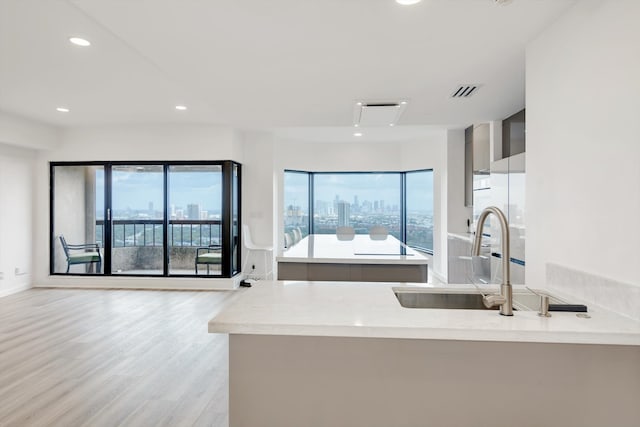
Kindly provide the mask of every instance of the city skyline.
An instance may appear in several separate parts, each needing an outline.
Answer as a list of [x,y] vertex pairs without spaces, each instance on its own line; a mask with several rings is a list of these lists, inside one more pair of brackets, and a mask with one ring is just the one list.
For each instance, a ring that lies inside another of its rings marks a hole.
[[[329,203],[334,201],[336,195],[342,200],[353,204],[354,198],[357,198],[360,205],[366,201],[384,200],[386,205],[388,200],[395,200],[390,205],[399,204],[401,189],[400,173],[357,173],[315,173],[313,183],[314,203],[318,201]],[[406,173],[406,198],[411,201],[411,210],[417,212],[433,212],[433,171],[427,170]],[[287,172],[285,176],[284,196],[285,206],[290,204],[304,207],[308,205],[309,183],[307,173]]]
[[[189,205],[199,205],[201,210],[215,215],[221,213],[222,193],[222,174],[217,171],[206,172],[200,171],[190,171],[186,172],[169,172],[169,208],[173,206],[175,210],[187,211]],[[112,177],[113,184],[112,195],[112,206],[114,214],[129,211],[138,213],[149,212],[149,206],[153,205],[155,212],[162,212],[164,194],[162,172],[148,171],[142,173],[118,171],[114,171]],[[100,218],[104,211],[104,174],[101,170],[97,170],[96,177],[96,213]]]

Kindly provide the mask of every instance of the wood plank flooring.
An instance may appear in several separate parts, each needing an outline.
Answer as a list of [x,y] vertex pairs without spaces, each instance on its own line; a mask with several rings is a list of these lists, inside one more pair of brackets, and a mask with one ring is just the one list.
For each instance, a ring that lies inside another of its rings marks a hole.
[[207,321],[241,292],[205,292],[49,289],[33,289],[0,299],[0,426],[14,427],[37,426],[228,426],[228,336],[207,333]]

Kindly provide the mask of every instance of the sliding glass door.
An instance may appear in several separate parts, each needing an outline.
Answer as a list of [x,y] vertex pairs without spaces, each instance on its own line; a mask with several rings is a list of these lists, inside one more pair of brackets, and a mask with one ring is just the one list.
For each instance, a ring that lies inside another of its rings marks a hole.
[[67,166],[54,166],[51,170],[51,186],[52,190],[51,199],[52,240],[51,251],[51,269],[53,273],[86,274],[103,275],[104,269],[103,233],[105,189],[104,183],[105,171],[104,166],[86,165],[69,165]]
[[231,161],[215,162],[185,162],[178,162],[60,162],[51,164],[51,245],[50,274],[57,274],[153,276],[231,277],[239,272],[240,248],[240,165]]
[[[221,231],[222,217],[222,167],[218,165],[177,165],[169,167],[168,177],[169,191],[169,274],[174,275],[194,274],[203,275],[220,275],[222,264],[222,235]],[[199,261],[197,266],[194,260]]]
[[111,170],[111,223],[112,237],[111,260],[111,270],[113,274],[142,275],[164,275],[164,247],[163,243],[164,225],[164,169],[162,165],[114,165]]

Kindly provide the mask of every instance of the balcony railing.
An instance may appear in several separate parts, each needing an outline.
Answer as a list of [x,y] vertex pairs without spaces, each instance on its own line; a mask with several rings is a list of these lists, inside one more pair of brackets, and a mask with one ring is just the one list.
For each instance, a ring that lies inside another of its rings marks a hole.
[[[163,246],[163,220],[131,219],[112,221],[112,247],[138,247]],[[219,244],[221,239],[221,220],[169,220],[169,246],[182,247],[198,247]],[[104,248],[104,220],[96,220],[96,242]]]

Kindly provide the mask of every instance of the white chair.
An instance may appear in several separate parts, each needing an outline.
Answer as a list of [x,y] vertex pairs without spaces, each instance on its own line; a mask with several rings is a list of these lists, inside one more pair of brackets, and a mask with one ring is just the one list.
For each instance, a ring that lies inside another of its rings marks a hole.
[[284,248],[287,249],[293,246],[293,242],[294,240],[291,233],[290,232],[286,232],[284,235]]
[[373,240],[386,240],[388,235],[388,230],[386,227],[382,226],[373,226],[369,231],[370,239]]
[[272,269],[268,268],[269,261],[268,260],[268,256],[273,250],[273,246],[260,246],[255,244],[252,239],[248,225],[243,225],[242,232],[244,245],[245,247],[246,253],[242,269],[244,273],[246,270],[247,264],[249,260],[249,256],[251,252],[262,252],[264,256],[264,270],[265,268],[264,277],[266,280],[271,273],[272,273]]
[[355,231],[353,227],[347,226],[340,226],[336,228],[336,236],[338,240],[342,241],[346,241],[353,240],[355,235]]
[[301,231],[299,227],[297,227],[292,230],[293,234],[293,244],[297,244],[301,239],[302,241],[302,235]]

